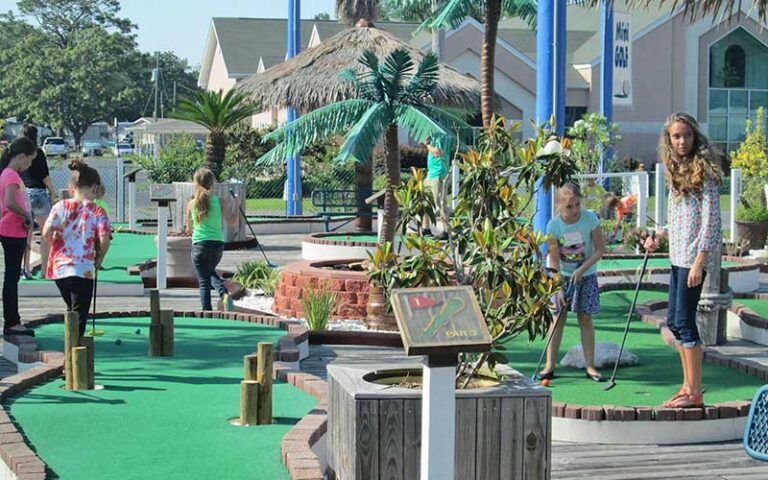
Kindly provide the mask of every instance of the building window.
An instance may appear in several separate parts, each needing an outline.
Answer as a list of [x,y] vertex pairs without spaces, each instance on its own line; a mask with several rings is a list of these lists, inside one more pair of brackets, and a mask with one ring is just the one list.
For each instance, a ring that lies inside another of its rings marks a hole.
[[566,106],[565,109],[565,125],[564,123],[566,129],[573,126],[576,121],[581,119],[587,112],[587,107],[575,106]]
[[739,148],[745,137],[746,123],[748,119],[755,120],[757,109],[762,106],[768,114],[768,48],[742,28],[738,28],[711,46],[710,51],[708,102],[708,135],[711,141],[726,154]]

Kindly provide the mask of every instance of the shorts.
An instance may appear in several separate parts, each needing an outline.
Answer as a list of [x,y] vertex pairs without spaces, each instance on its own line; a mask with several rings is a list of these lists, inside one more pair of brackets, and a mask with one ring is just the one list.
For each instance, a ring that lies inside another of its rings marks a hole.
[[27,190],[27,195],[30,202],[33,217],[47,217],[51,210],[51,203],[50,198],[46,189],[32,188]]
[[567,307],[567,310],[577,313],[596,314],[600,312],[600,303],[598,282],[596,273],[591,275],[583,276],[577,284],[573,285],[570,277],[564,275],[565,284],[564,289]]

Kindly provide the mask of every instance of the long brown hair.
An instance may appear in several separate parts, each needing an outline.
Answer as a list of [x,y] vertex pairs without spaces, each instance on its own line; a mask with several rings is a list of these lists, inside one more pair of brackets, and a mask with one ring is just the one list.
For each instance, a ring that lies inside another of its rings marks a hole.
[[211,170],[203,167],[197,170],[194,175],[193,179],[196,188],[193,200],[193,205],[195,209],[195,219],[198,224],[202,222],[209,212],[211,207],[212,189],[215,182],[215,176]]
[[[678,112],[669,116],[664,124],[660,137],[658,148],[659,155],[665,168],[667,179],[671,186],[672,190],[685,195],[703,190],[705,182],[712,181],[719,183],[722,176],[717,157],[695,119],[687,113]],[[669,137],[669,130],[677,121],[690,126],[694,136],[694,142],[690,153],[685,157],[681,157],[675,152]]]

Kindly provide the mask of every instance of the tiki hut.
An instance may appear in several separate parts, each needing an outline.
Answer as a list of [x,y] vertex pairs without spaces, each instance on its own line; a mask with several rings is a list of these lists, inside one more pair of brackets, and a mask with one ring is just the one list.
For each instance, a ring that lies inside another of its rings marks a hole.
[[[302,112],[307,112],[328,104],[354,97],[355,91],[352,83],[341,79],[338,72],[350,68],[361,70],[358,60],[364,51],[371,50],[380,58],[399,48],[408,50],[417,64],[425,57],[419,49],[376,27],[368,20],[360,20],[355,27],[342,31],[312,48],[302,51],[299,55],[260,74],[253,75],[237,87],[249,93],[251,99],[265,108],[278,108],[291,106]],[[445,64],[441,64],[439,82],[432,99],[437,105],[455,107],[478,108],[480,100],[480,86],[477,80]]]

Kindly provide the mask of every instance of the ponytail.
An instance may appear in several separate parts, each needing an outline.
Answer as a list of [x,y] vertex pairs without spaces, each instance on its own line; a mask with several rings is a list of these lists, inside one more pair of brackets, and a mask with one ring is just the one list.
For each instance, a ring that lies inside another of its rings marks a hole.
[[212,171],[206,168],[200,168],[195,173],[193,179],[196,187],[193,199],[193,205],[195,209],[195,219],[196,223],[200,224],[208,214],[211,207],[212,189],[215,181],[215,177]]
[[85,163],[81,160],[75,160],[71,161],[68,167],[71,172],[70,184],[77,189],[96,186],[101,184],[101,180],[98,171]]
[[20,137],[15,140],[2,152],[2,156],[0,158],[0,172],[2,172],[9,164],[12,159],[21,154],[32,155],[37,152],[37,146],[35,142],[25,137]]

